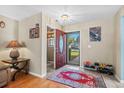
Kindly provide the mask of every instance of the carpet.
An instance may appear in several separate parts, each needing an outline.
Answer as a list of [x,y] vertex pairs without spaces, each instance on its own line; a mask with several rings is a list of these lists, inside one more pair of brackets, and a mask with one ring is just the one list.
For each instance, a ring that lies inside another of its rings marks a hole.
[[63,67],[55,71],[49,75],[48,74],[47,79],[61,83],[69,86],[75,88],[106,88],[105,82],[104,81],[101,75],[99,75],[88,73],[78,70],[71,69],[66,67]]

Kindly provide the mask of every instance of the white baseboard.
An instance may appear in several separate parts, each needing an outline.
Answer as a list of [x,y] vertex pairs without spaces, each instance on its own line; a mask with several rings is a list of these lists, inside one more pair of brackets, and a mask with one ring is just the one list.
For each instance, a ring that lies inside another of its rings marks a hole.
[[124,83],[124,80],[121,80],[115,73],[115,77],[120,83]]
[[46,74],[44,74],[43,73],[42,78],[46,77]]
[[120,79],[116,74],[114,75],[116,79],[120,82]]
[[45,75],[42,75],[31,72],[29,72],[29,74],[42,78],[43,78],[47,75],[43,74]]
[[124,80],[120,80],[120,83],[124,83]]

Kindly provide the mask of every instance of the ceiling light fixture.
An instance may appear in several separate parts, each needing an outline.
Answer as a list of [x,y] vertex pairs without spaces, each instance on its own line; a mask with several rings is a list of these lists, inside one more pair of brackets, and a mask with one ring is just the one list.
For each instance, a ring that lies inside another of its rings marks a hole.
[[61,16],[62,20],[66,21],[67,19],[68,21],[69,16],[66,14],[65,14]]

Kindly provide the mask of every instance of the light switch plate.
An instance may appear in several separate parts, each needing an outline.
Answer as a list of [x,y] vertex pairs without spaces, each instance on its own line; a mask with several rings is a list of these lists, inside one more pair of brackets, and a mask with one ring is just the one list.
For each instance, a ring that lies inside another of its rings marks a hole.
[[91,45],[88,45],[88,48],[91,48]]

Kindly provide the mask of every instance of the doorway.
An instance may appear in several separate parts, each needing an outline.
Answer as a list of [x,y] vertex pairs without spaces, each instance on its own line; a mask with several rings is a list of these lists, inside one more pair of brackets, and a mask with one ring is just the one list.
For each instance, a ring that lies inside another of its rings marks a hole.
[[55,37],[54,33],[54,29],[50,28],[52,27],[47,26],[47,73],[53,72],[54,70],[55,59],[54,56],[55,58],[54,54],[55,48],[54,49],[55,44],[55,40],[54,37]]
[[52,29],[51,27],[47,26],[47,73],[50,73],[54,71],[54,70],[59,68],[65,65],[66,63],[66,33],[64,31],[57,29]]
[[71,32],[67,33],[67,64],[71,65],[75,65],[80,66],[80,31],[74,31],[76,32]]

